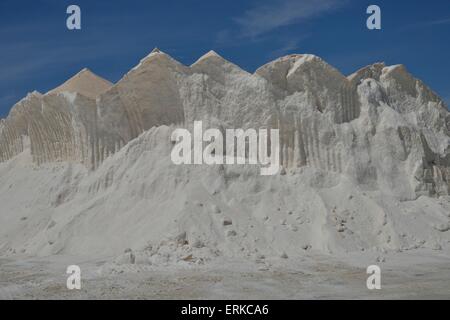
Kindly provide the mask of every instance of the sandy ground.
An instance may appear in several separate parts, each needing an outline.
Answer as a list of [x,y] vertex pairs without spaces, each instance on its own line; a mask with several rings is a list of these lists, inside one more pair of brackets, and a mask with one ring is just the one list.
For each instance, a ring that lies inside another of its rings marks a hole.
[[[203,266],[164,266],[112,265],[105,259],[90,260],[63,256],[55,256],[43,258],[0,259],[0,299],[7,299],[401,299],[450,299],[450,260],[447,253],[423,250],[415,252],[385,254],[385,262],[379,263],[382,274],[381,280],[382,286],[381,290],[368,290],[366,286],[366,268],[374,257],[369,255],[347,256],[345,260],[322,256],[309,256],[295,260],[288,259],[282,262],[275,260],[271,262],[260,263],[225,260],[215,261]],[[67,275],[65,273],[67,266],[76,263],[82,268],[82,290],[68,290],[66,286]]]

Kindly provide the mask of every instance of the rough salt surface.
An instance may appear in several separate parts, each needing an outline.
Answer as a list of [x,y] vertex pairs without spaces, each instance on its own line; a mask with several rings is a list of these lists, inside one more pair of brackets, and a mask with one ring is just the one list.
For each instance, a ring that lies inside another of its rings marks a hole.
[[[450,116],[442,100],[421,82],[410,75],[403,66],[386,67],[380,64],[364,68],[347,78],[320,58],[312,55],[292,55],[269,62],[251,75],[213,52],[206,55],[188,68],[162,52],[153,52],[116,84],[91,96],[85,93],[33,93],[15,105],[7,119],[0,123],[0,237],[0,254],[44,255],[61,253],[73,255],[117,256],[118,261],[143,261],[150,264],[192,263],[201,264],[220,256],[248,258],[262,256],[289,259],[303,255],[305,251],[332,254],[367,251],[407,251],[419,248],[446,249],[450,240],[449,224]],[[170,134],[175,127],[191,127],[194,120],[203,120],[204,127],[235,128],[280,128],[283,175],[262,177],[255,166],[176,166],[170,162]],[[131,247],[134,259],[124,251]],[[186,234],[183,241],[176,240],[179,234]],[[228,218],[233,224],[223,224]]]

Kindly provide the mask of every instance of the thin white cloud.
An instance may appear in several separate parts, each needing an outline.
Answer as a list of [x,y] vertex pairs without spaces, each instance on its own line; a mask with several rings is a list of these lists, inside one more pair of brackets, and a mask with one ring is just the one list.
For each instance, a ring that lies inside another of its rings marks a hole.
[[294,49],[298,48],[299,42],[300,41],[296,39],[292,39],[287,42],[280,48],[272,52],[271,55],[276,57],[279,56],[283,55],[291,51],[292,50],[296,50]]
[[263,34],[284,26],[300,23],[336,9],[346,4],[348,0],[277,0],[267,4],[253,8],[247,11],[240,17],[234,19],[239,26],[241,31],[241,36],[246,37],[256,37]]
[[429,28],[435,26],[445,25],[450,24],[450,18],[445,18],[443,19],[439,19],[428,21],[424,21],[406,25],[401,28],[400,31],[408,31],[412,29],[427,28]]
[[435,20],[428,22],[429,25],[435,25],[450,24],[450,18],[445,19]]
[[54,48],[51,50],[47,47],[42,45],[38,42],[34,43],[30,42],[31,43],[15,43],[5,45],[4,56],[8,58],[1,61],[0,64],[0,70],[3,70],[0,74],[0,85],[24,78],[33,76],[33,73],[40,72],[46,68],[55,65],[65,64],[74,62],[74,57],[73,52],[75,52],[83,55],[83,58],[92,58],[96,57],[93,46],[86,46],[81,48],[77,47],[68,47]]
[[272,51],[268,56],[268,58],[272,59],[277,58],[281,56],[283,56],[287,54],[294,53],[299,47],[301,41],[309,37],[309,35],[303,35],[298,37],[284,40],[284,43],[279,48]]

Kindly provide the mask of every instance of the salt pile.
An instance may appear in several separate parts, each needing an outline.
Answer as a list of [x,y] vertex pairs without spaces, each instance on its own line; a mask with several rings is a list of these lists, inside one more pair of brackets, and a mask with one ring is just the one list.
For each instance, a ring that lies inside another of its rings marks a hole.
[[[450,199],[450,115],[441,99],[402,66],[387,67],[379,63],[362,69],[347,77],[318,57],[311,55],[291,55],[269,62],[252,75],[211,51],[191,66],[184,66],[163,52],[156,50],[115,84],[111,85],[91,73],[81,72],[81,79],[44,94],[34,93],[15,105],[7,119],[0,122],[0,254],[5,256],[62,254],[113,257],[113,264],[202,264],[219,257],[263,261],[267,259],[289,259],[312,252],[335,255],[364,251],[406,251],[422,248],[441,250],[449,247]],[[195,120],[202,120],[205,126],[217,128],[276,128],[280,130],[282,171],[276,176],[261,176],[256,166],[199,165],[177,166],[170,161],[172,131],[179,127],[190,128]]]

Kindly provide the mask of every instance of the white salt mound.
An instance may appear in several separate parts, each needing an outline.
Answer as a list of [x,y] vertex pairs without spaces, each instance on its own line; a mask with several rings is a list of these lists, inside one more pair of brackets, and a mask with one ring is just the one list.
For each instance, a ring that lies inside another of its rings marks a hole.
[[[310,252],[338,255],[361,251],[405,251],[426,248],[440,251],[449,247],[450,177],[450,115],[441,99],[420,81],[411,76],[403,66],[386,67],[380,63],[361,69],[348,78],[319,58],[312,55],[292,55],[269,62],[251,75],[212,51],[188,68],[160,51],[151,54],[116,84],[111,85],[86,72],[47,94],[34,93],[15,105],[7,119],[0,121],[0,255],[45,255],[62,254],[96,256],[115,256],[115,264],[202,264],[219,257],[291,259]],[[233,128],[251,128],[270,127],[280,129],[282,174],[262,177],[257,166],[177,166],[170,161],[171,133],[176,127],[191,127],[194,120],[203,120],[204,127]]]

